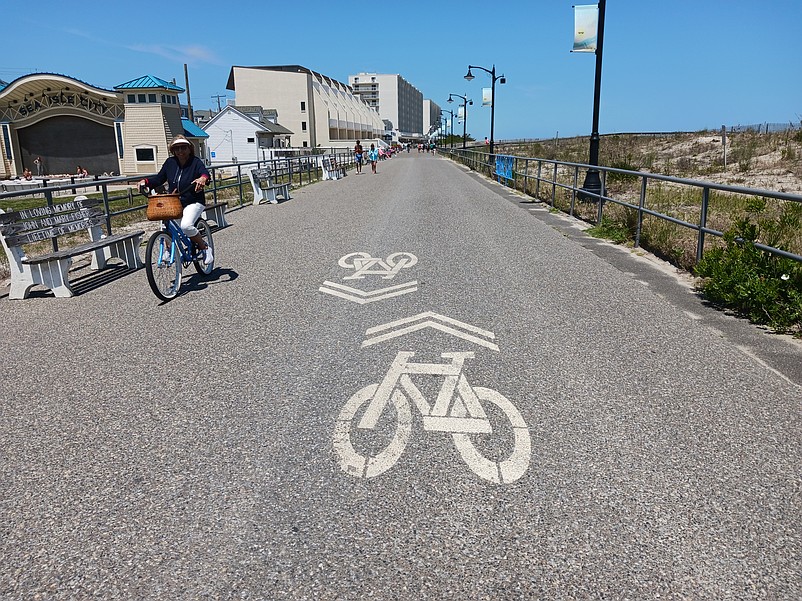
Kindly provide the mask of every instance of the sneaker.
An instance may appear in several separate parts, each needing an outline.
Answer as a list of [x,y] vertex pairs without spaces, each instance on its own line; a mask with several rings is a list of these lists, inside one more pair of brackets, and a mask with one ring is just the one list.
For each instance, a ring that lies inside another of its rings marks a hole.
[[204,251],[204,265],[208,265],[212,264],[214,260],[213,251],[212,247],[211,246],[207,246],[207,247]]
[[162,257],[162,262],[165,263],[170,263],[171,259],[171,254],[169,250],[164,250]]

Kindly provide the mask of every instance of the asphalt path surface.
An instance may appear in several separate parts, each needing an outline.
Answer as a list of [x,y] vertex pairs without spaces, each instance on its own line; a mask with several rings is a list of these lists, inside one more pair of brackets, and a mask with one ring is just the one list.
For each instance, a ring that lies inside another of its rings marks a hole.
[[[0,300],[3,372],[0,388],[0,597],[11,599],[797,599],[801,598],[800,347],[706,308],[696,296],[629,253],[588,239],[564,220],[441,157],[412,152],[380,163],[378,175],[367,172],[295,190],[291,201],[231,211],[231,226],[216,233],[216,268],[207,280],[192,274],[178,298],[161,304],[151,292],[143,270],[112,279],[70,299]],[[391,367],[403,360],[424,366],[410,374]],[[360,422],[369,406],[377,411],[375,424]]]

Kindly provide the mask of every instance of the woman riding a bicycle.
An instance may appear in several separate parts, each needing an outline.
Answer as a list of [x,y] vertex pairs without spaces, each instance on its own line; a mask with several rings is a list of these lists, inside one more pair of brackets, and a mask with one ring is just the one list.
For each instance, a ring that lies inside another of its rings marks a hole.
[[173,193],[179,193],[183,210],[180,226],[183,232],[196,244],[198,249],[205,251],[204,264],[209,265],[214,261],[212,250],[206,243],[203,237],[195,226],[197,220],[205,209],[204,186],[211,177],[202,160],[195,156],[192,144],[182,135],[177,135],[170,144],[169,148],[172,154],[165,162],[156,176],[139,181],[139,187],[157,188],[167,182]]

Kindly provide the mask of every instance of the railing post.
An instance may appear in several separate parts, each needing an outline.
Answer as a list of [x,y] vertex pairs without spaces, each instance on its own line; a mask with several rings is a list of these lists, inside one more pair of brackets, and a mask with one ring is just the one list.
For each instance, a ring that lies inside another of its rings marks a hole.
[[572,189],[572,195],[571,199],[569,215],[574,216],[575,202],[577,195],[579,168],[578,166],[574,166],[574,177]]
[[604,199],[601,196],[605,194],[606,188],[606,176],[607,172],[603,170],[601,180],[601,189],[599,192],[600,196],[598,199],[597,224],[599,225],[602,223]]
[[107,185],[103,183],[102,188],[102,194],[104,207],[105,217],[107,229],[107,234],[112,236],[112,228],[110,210],[108,191]]
[[[53,196],[51,190],[45,189],[44,193],[46,201],[48,207],[53,207]],[[57,237],[52,237],[52,247],[54,252],[58,251],[58,246]]]
[[525,158],[524,159],[524,184],[523,189],[524,195],[528,195],[528,170],[529,158],[527,157]]
[[542,174],[542,160],[538,159],[538,165],[536,182],[535,197],[539,201],[539,191]]
[[210,170],[210,173],[212,181],[212,192],[214,203],[218,203],[217,184],[216,170],[213,166]]
[[704,249],[705,237],[705,230],[707,222],[707,217],[710,193],[709,187],[705,186],[703,189],[701,211],[697,246],[696,259],[697,262],[701,261]]
[[554,165],[552,183],[552,190],[551,205],[553,209],[555,207],[556,193],[556,185],[557,179],[558,165],[555,160]]
[[244,201],[243,192],[242,174],[241,169],[241,165],[237,164],[237,171],[238,189],[240,205],[242,205]]
[[647,184],[648,180],[646,176],[642,176],[641,189],[639,201],[638,215],[636,229],[636,233],[634,247],[637,248],[640,246],[640,239],[642,231],[643,215],[643,210],[645,203]]

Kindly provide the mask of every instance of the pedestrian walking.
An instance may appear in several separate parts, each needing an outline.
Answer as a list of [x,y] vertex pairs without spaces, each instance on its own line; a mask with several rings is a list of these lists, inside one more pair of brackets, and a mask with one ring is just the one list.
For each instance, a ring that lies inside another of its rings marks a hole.
[[356,163],[356,173],[359,174],[362,172],[363,154],[363,148],[359,140],[357,140],[354,149],[354,155]]
[[376,149],[374,144],[371,144],[370,150],[368,152],[368,159],[371,165],[372,173],[375,174],[377,173],[377,162],[379,154]]

